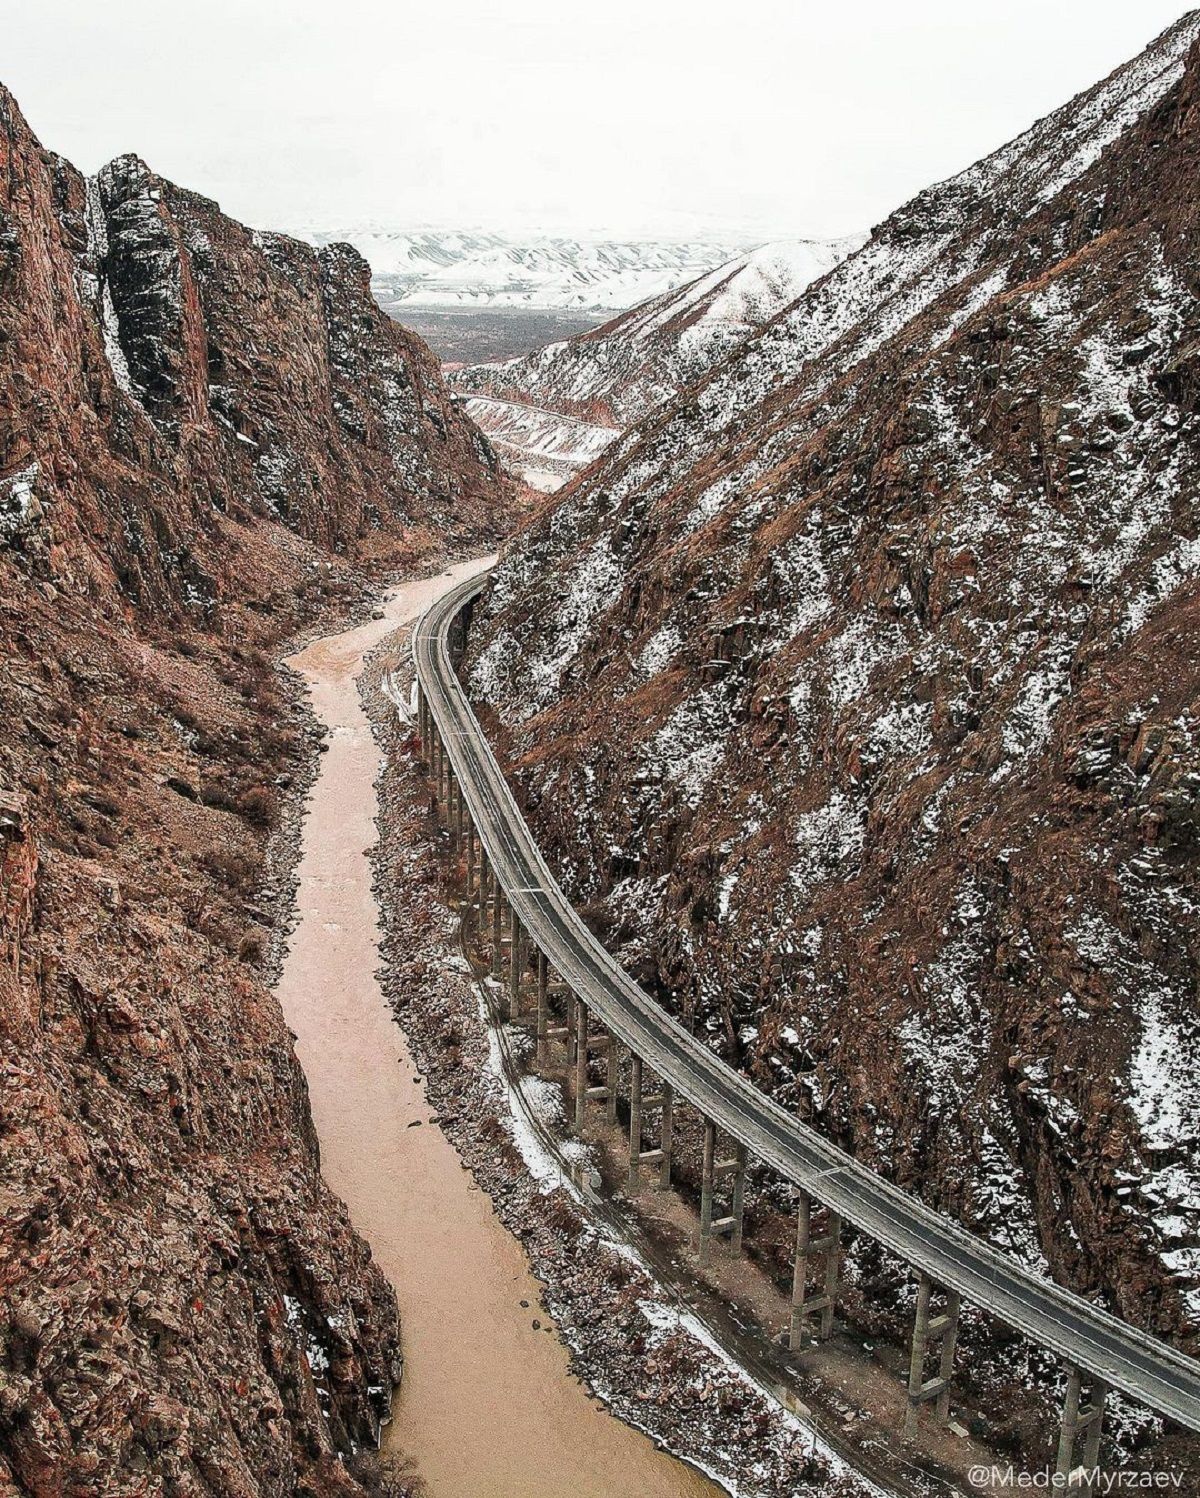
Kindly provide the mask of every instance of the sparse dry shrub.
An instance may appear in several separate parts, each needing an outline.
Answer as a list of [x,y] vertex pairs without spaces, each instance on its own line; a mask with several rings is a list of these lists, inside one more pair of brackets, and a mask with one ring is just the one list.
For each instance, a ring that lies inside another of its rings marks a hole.
[[601,901],[593,901],[580,908],[580,915],[591,932],[598,940],[603,941],[612,933],[614,918]]
[[199,862],[202,868],[217,878],[231,889],[243,893],[254,887],[260,877],[261,861],[257,856],[238,849],[222,847],[215,847],[205,851],[200,857]]
[[235,791],[231,790],[222,778],[206,775],[201,778],[200,797],[203,804],[214,809],[234,812],[238,811],[238,799]]
[[239,944],[237,954],[240,961],[253,966],[258,965],[262,962],[265,951],[265,944],[262,934],[256,930],[250,930],[243,935]]
[[345,1460],[346,1471],[363,1489],[370,1498],[424,1498],[425,1486],[412,1470],[412,1464],[408,1459],[374,1452],[358,1452]]
[[265,828],[272,828],[278,824],[279,816],[279,799],[277,793],[273,787],[260,784],[251,787],[238,798],[238,811],[252,825]]
[[548,1227],[560,1236],[568,1240],[577,1239],[583,1228],[583,1220],[579,1212],[563,1191],[557,1190],[546,1199],[543,1216]]
[[596,1267],[598,1277],[610,1286],[620,1289],[628,1286],[633,1275],[633,1268],[626,1259],[614,1253],[607,1253],[600,1256]]

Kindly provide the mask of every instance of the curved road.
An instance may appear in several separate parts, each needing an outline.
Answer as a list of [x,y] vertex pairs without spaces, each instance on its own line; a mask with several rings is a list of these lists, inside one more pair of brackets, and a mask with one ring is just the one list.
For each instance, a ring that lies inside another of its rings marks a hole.
[[584,925],[542,858],[470,706],[451,657],[450,632],[459,613],[485,586],[481,576],[452,589],[421,618],[412,638],[418,680],[473,821],[494,870],[528,936],[591,1011],[683,1097],[772,1168],[946,1288],[954,1290],[1038,1343],[1150,1408],[1200,1433],[1200,1362],[1122,1322],[1001,1254],[948,1218],[880,1177],[793,1117],[689,1034],[627,975]]

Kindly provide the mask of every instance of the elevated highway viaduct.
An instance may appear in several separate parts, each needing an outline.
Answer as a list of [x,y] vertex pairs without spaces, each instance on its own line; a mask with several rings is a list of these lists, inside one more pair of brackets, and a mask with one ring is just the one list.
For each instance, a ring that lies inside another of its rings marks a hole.
[[[1063,1359],[1069,1373],[1058,1451],[1060,1473],[1096,1466],[1106,1391],[1111,1388],[1194,1431],[1200,1433],[1200,1363],[1161,1341],[1114,1317],[980,1240],[953,1220],[883,1179],[787,1112],[693,1037],[619,967],[577,914],[538,850],[456,674],[470,609],[486,580],[478,576],[445,594],[418,623],[413,636],[421,742],[457,848],[466,854],[468,884],[492,922],[494,963],[507,946],[510,1009],[520,1011],[523,973],[537,970],[539,1053],[557,1038],[567,1043],[578,1123],[589,1098],[604,1102],[615,1120],[619,1046],[629,1052],[629,1177],[635,1191],[644,1170],[653,1169],[662,1185],[670,1181],[673,1112],[680,1099],[692,1105],[704,1120],[700,1239],[702,1258],[717,1234],[740,1246],[746,1160],[753,1155],[797,1189],[799,1198],[790,1336],[794,1346],[809,1329],[830,1336],[838,1288],[840,1238],[846,1222],[877,1240],[917,1272],[918,1296],[911,1351],[906,1432],[916,1434],[919,1408],[930,1403],[941,1420],[947,1420],[960,1307],[965,1298]],[[567,1026],[553,1030],[548,998],[552,969],[567,997]],[[589,1086],[590,1062],[607,1055],[605,1086]],[[645,1130],[656,1120],[658,1143],[646,1149]]]

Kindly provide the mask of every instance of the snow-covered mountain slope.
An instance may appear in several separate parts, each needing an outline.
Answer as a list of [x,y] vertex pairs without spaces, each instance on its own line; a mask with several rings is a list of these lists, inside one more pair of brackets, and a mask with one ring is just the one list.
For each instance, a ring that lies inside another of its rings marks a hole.
[[1195,1347],[1200,1328],[1200,527],[1200,15],[1192,13],[1124,68],[970,170],[919,195],[703,380],[618,441],[511,545],[473,624],[470,685],[510,760],[531,821],[570,887],[646,983],[758,1083],[872,1165],[1004,1246],[1138,1322]]
[[798,240],[767,245],[737,257],[678,289],[664,292],[596,329],[550,345],[520,359],[469,367],[455,373],[452,382],[457,390],[523,402],[623,428],[645,419],[649,412],[711,369],[752,331],[778,314],[804,290],[861,245],[861,237],[834,241]]
[[[562,483],[584,467],[627,426],[641,421],[685,386],[706,374],[740,342],[788,305],[807,285],[824,275],[864,241],[855,238],[838,241],[793,241],[767,245],[736,258],[677,290],[665,292],[601,326],[515,359],[466,367],[448,376],[453,387],[471,397],[469,413],[499,445],[511,469],[542,488],[553,475]],[[560,413],[554,444],[579,451],[578,460],[560,459],[548,469],[541,458],[555,424],[554,412]],[[596,440],[581,449],[573,437],[581,420],[597,432]]]
[[336,241],[352,242],[372,266],[376,291],[397,315],[405,303],[426,308],[537,308],[608,312],[625,309],[684,284],[730,258],[745,246],[729,240],[599,240],[543,235],[519,238],[489,233],[426,231],[409,232],[377,227],[308,236],[318,245]]
[[554,491],[597,458],[612,441],[622,434],[616,429],[531,406],[484,397],[474,397],[464,401],[466,413],[488,437],[494,449],[528,485],[549,492]]

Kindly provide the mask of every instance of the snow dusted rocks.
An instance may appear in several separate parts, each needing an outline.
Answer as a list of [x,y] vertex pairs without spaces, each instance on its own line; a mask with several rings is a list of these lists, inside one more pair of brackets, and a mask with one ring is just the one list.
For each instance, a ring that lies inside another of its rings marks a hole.
[[1200,1068],[1195,1049],[1200,766],[1200,427],[1194,381],[1200,224],[1192,185],[1200,168],[1200,16],[1191,13],[1126,67],[974,168],[919,195],[700,383],[619,441],[512,545],[476,615],[468,679],[505,751],[532,821],[576,897],[640,976],[732,1063],[874,1167],[1128,1318],[1194,1347],[1200,1332]]
[[524,403],[481,397],[464,398],[465,411],[487,436],[493,447],[531,487],[553,492],[602,453],[620,433],[615,427],[584,421],[558,411]]

